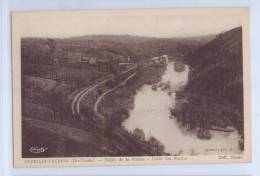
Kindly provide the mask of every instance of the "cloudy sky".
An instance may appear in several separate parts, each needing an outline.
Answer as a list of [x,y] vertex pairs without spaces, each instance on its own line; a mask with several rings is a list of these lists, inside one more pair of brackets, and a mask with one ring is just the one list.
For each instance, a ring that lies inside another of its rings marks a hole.
[[161,10],[157,9],[147,10],[123,10],[93,11],[41,12],[17,12],[13,13],[13,30],[18,33],[23,37],[55,37],[60,38],[76,36],[99,34],[125,34],[142,36],[161,37],[186,37],[220,33],[242,25],[243,21],[242,14],[247,12],[247,10],[242,8],[227,8],[223,9],[219,8],[213,9],[167,9]]

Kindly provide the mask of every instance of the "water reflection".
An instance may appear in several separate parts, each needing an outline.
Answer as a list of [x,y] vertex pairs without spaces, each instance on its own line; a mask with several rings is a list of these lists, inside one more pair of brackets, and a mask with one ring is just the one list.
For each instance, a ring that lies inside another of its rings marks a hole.
[[212,136],[210,140],[204,140],[197,138],[196,134],[189,133],[182,127],[178,123],[175,119],[170,119],[170,108],[175,107],[175,92],[181,87],[185,85],[188,79],[189,68],[186,64],[183,72],[176,72],[173,66],[173,62],[169,63],[165,72],[162,76],[161,83],[158,83],[155,88],[150,85],[143,85],[136,95],[134,102],[134,108],[130,112],[130,117],[122,124],[126,129],[131,132],[135,129],[138,128],[142,129],[145,134],[145,138],[148,139],[152,136],[159,140],[164,146],[166,152],[175,155],[185,155],[208,154],[222,154],[226,153],[231,154],[240,152],[238,144],[239,135],[236,131],[231,133],[211,131]]

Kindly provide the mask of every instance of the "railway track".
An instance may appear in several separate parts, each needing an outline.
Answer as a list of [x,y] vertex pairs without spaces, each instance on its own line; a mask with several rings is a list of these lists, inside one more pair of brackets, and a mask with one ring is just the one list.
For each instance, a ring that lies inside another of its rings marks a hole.
[[111,89],[108,90],[98,97],[97,101],[95,102],[94,109],[95,112],[98,112],[98,105],[105,96],[110,93],[114,91],[120,87],[126,84],[127,81],[134,77],[137,73],[135,72],[132,74],[126,79],[120,83],[115,87]]
[[[108,75],[107,78],[99,82],[92,86],[87,87],[82,90],[76,94],[72,101],[71,106],[71,108],[73,116],[77,116],[78,117],[82,120],[85,118],[83,114],[81,113],[80,109],[80,105],[82,101],[83,98],[88,95],[92,92],[96,90],[99,86],[103,85],[108,82],[113,80],[117,78],[113,75]],[[103,94],[98,97],[94,105],[94,112],[97,113],[97,108],[99,103],[102,99],[104,96],[120,87],[121,86],[123,85],[130,79],[135,75],[136,75],[136,71],[133,73],[121,82],[116,86],[103,93]],[[132,67],[124,71],[119,75],[116,77],[119,77],[130,72],[131,71],[136,69],[138,65],[130,63],[130,65],[134,65]]]

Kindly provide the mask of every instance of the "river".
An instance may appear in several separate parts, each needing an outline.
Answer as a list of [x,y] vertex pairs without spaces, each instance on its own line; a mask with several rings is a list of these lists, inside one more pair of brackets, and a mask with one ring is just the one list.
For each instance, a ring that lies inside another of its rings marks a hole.
[[153,136],[164,146],[166,152],[172,155],[197,155],[201,154],[205,155],[216,154],[236,154],[241,152],[238,143],[240,137],[237,131],[231,132],[210,131],[212,137],[209,139],[199,139],[195,134],[188,132],[185,128],[178,124],[177,120],[174,118],[170,118],[170,108],[174,108],[176,100],[175,97],[175,92],[187,83],[188,79],[189,68],[186,64],[183,72],[176,72],[174,68],[174,62],[169,62],[165,71],[161,78],[161,83],[168,86],[165,89],[165,86],[154,88],[150,85],[143,85],[137,92],[134,98],[134,108],[130,110],[128,118],[121,124],[130,132],[137,128],[142,129],[145,135],[146,140]]

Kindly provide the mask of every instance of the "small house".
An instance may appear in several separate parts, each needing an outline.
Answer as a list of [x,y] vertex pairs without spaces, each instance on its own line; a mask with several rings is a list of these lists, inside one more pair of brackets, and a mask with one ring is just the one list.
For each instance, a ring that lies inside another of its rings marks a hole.
[[74,63],[81,62],[82,58],[82,54],[79,52],[68,52],[67,58],[67,62],[70,63]]

